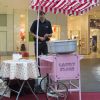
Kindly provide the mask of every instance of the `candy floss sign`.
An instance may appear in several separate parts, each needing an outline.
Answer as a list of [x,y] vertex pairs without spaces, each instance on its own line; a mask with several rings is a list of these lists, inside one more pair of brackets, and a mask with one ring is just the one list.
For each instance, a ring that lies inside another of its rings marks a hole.
[[75,62],[70,63],[72,62],[68,63],[59,63],[60,72],[67,71],[74,71],[75,69]]
[[69,78],[73,78],[71,79],[76,78],[78,78],[79,74],[79,70],[78,66],[79,68],[77,56],[72,56],[70,57],[61,57],[56,61],[58,62],[57,65],[57,77],[60,78],[60,77],[63,78],[67,78],[65,77]]

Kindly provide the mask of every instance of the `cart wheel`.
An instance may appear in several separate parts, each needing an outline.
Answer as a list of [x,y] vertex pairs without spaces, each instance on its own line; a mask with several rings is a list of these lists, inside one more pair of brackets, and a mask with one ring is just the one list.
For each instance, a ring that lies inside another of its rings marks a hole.
[[[52,85],[51,83],[47,89],[47,97],[51,97],[56,99],[54,100],[67,100],[68,94],[68,89],[66,85],[64,83],[60,82],[53,82]],[[55,88],[56,86],[56,90]],[[60,92],[59,93],[59,91],[60,91]],[[49,100],[49,99],[48,98],[48,100]]]
[[41,90],[45,93],[47,93],[47,89],[49,85],[48,76],[47,74],[47,76],[43,77],[41,81],[40,80],[40,84]]

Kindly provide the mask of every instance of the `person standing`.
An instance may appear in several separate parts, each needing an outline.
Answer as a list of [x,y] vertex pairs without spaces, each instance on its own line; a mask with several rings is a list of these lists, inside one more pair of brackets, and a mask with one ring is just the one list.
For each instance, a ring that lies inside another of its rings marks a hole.
[[[39,21],[38,36],[38,55],[44,54],[42,55],[44,55],[48,54],[48,50],[47,43],[46,42],[50,40],[50,38],[52,35],[52,29],[51,22],[50,21],[46,19],[45,14],[43,11],[40,11],[39,14]],[[35,49],[35,57],[37,53],[36,41],[37,35],[37,20],[35,20],[35,22],[34,20],[30,29],[30,31],[32,34],[34,39]]]
[[[39,11],[39,21],[38,36],[38,56],[42,54],[44,55],[48,54],[48,50],[47,43],[46,42],[50,40],[50,38],[52,35],[52,29],[51,22],[50,21],[46,19],[45,14],[43,11]],[[37,57],[37,25],[38,21],[37,20],[33,21],[33,22],[31,26],[30,31],[34,39],[35,54],[35,57]],[[39,83],[35,81],[35,91],[39,93],[43,92],[42,91],[40,87],[41,86],[36,83]],[[38,65],[40,65],[39,60],[38,58]],[[40,69],[39,67],[39,71],[40,73]],[[41,77],[41,74],[40,75]]]

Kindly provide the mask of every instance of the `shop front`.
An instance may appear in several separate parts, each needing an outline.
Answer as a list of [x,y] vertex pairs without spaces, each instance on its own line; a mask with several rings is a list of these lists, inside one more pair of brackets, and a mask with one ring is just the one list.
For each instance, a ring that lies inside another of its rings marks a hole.
[[77,41],[77,52],[80,54],[91,54],[95,52],[95,53],[99,53],[100,51],[100,45],[99,47],[100,43],[100,14],[97,12],[94,13],[96,14],[93,13],[94,11],[91,13],[89,13],[85,15],[77,16],[69,16],[68,19],[68,38],[70,39],[74,39],[74,37]]
[[90,45],[91,53],[95,52],[96,53],[100,53],[100,16],[90,16],[90,21],[89,19],[90,27]]

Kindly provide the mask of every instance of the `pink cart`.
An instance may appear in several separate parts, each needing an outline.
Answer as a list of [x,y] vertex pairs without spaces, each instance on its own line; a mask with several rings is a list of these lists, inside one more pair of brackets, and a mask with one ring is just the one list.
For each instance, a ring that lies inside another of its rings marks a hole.
[[[71,92],[78,91],[79,93],[79,100],[81,100],[81,86],[80,71],[80,55],[74,54],[54,54],[50,55],[46,55],[48,56],[42,55],[38,58],[40,58],[40,68],[41,76],[46,76],[46,74],[49,74],[50,79],[54,81],[55,82],[59,82],[57,81],[64,82],[64,85],[65,83],[67,87],[68,85],[68,91]],[[57,92],[61,91],[56,89],[58,88],[56,86],[54,87],[53,88],[54,91],[59,91]],[[62,91],[65,91],[63,90],[65,89],[61,90]]]

